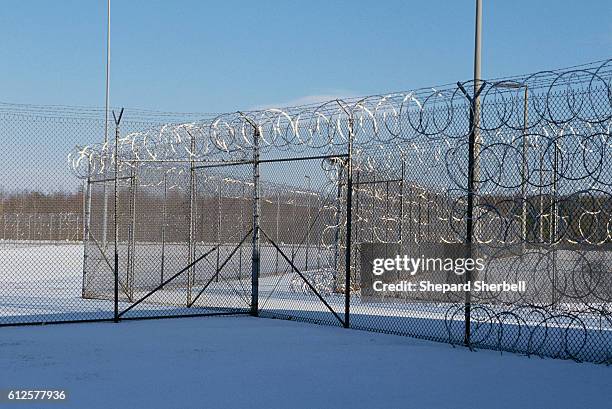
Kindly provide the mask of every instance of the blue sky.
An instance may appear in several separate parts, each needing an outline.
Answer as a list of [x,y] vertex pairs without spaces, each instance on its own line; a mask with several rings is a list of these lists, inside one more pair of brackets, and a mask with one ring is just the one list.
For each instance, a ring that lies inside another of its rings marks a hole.
[[[472,74],[474,0],[440,1],[300,1],[126,1],[112,0],[112,105],[176,111],[216,112],[309,101],[329,97],[359,95],[415,88],[469,79]],[[104,102],[106,0],[59,0],[53,1],[3,0],[0,16],[0,102],[102,106]],[[566,66],[612,57],[612,4],[611,0],[571,1],[485,1],[483,17],[483,77],[497,77]]]

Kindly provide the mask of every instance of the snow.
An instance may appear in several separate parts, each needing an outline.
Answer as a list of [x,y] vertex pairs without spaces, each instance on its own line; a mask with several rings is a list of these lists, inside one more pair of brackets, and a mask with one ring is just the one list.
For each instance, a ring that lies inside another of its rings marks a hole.
[[0,323],[81,319],[94,318],[112,318],[112,301],[100,300],[84,300],[81,296],[82,288],[83,244],[64,243],[60,244],[40,243],[25,243],[2,243],[0,247],[0,314]]
[[[15,243],[11,245],[4,243],[0,249],[0,323],[45,322],[62,320],[113,319],[112,293],[99,295],[108,299],[82,299],[83,245],[68,243]],[[513,313],[515,317],[521,316],[522,325],[506,317],[503,326],[494,321],[481,323],[477,330],[473,330],[473,343],[478,348],[504,348],[527,353],[533,353],[556,357],[570,357],[593,362],[609,362],[612,345],[612,331],[609,324],[582,315],[580,321],[564,317],[547,320],[543,326],[541,316],[518,310]],[[462,343],[463,337],[463,312],[458,309],[456,314],[449,314],[449,304],[415,303],[404,302],[364,303],[356,295],[351,298],[351,324],[353,328],[397,333],[446,342]],[[213,282],[191,308],[186,308],[187,288],[179,286],[167,286],[127,313],[125,317],[195,314],[217,312],[221,309],[248,312],[251,286],[250,277],[244,275],[241,280],[224,278],[217,283]],[[261,277],[259,290],[261,315],[312,320],[337,326],[338,322],[321,301],[311,293],[300,292],[292,281],[294,275],[289,272],[283,275]],[[324,298],[338,315],[343,316],[344,295],[324,292]],[[136,288],[133,295],[135,300],[145,295],[149,289]],[[120,302],[120,312],[130,306],[130,302]],[[196,286],[193,295],[201,288]]]
[[[611,368],[605,366],[548,359],[528,358],[514,354],[485,351],[472,352],[466,349],[403,337],[279,320],[247,317],[207,317],[108,323],[64,324],[41,327],[7,327],[0,330],[0,388],[44,389],[55,388],[68,390],[69,400],[57,407],[78,408],[361,408],[548,408],[607,408],[612,399]],[[19,407],[43,407],[23,404]]]

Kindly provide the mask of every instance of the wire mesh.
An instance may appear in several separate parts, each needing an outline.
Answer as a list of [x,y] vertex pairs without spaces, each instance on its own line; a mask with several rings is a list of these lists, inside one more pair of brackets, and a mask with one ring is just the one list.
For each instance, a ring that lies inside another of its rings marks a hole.
[[[2,136],[12,143],[39,142],[28,135],[71,135],[70,176],[55,155],[43,160],[48,141],[37,147],[16,147],[22,156],[5,160],[4,173],[12,175],[3,190],[2,245],[6,264],[3,295],[13,306],[0,308],[1,324],[113,318],[113,301],[119,304],[120,318],[219,313],[248,313],[420,337],[455,344],[609,364],[612,357],[611,265],[610,128],[612,117],[611,60],[570,68],[483,82],[477,103],[468,83],[289,108],[197,116],[137,111],[119,127],[117,140],[88,145],[103,133],[97,113],[64,107],[7,106],[2,108]],[[397,250],[462,246],[486,260],[486,268],[472,279],[527,281],[530,287],[523,293],[472,293],[466,298],[454,295],[404,294],[371,302],[362,288],[361,253],[373,243]],[[71,282],[56,279],[58,270],[71,271]],[[49,112],[62,113],[63,118],[48,118]],[[118,260],[117,280],[114,267],[115,246]],[[41,271],[53,278],[39,280]],[[66,144],[53,147],[68,152]]]

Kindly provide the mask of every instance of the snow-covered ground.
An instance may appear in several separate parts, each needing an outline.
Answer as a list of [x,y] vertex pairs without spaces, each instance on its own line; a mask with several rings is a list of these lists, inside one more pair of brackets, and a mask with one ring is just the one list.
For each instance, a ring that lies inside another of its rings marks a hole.
[[[610,368],[603,365],[581,364],[481,350],[474,352],[440,343],[431,343],[410,338],[278,320],[250,318],[241,316],[112,323],[96,323],[33,327],[0,327],[0,389],[66,389],[70,399],[57,407],[92,408],[181,408],[185,407],[230,408],[440,408],[593,408],[606,407],[612,397]],[[58,245],[45,243],[1,247],[0,254],[0,323],[112,317],[112,301],[82,299],[82,246],[77,244]],[[352,300],[351,326],[360,328],[393,330],[433,338],[446,336],[445,308],[422,304],[362,304],[356,296]],[[223,280],[210,286],[195,308],[184,308],[185,288],[169,286],[135,309],[134,315],[206,312],[208,307],[248,308],[250,281],[247,276],[244,282]],[[293,291],[292,274],[264,277],[259,281],[261,314],[313,319],[338,325],[335,319],[314,295]],[[343,295],[326,294],[326,301],[342,316]],[[599,345],[604,353],[612,344],[604,339]],[[548,333],[558,330],[550,324]],[[121,310],[130,304],[121,302]]]
[[[46,322],[64,320],[113,319],[112,273],[108,272],[107,293],[98,294],[99,299],[82,299],[83,246],[78,244],[20,243],[12,246],[4,244],[0,247],[0,323]],[[548,318],[528,310],[516,310],[509,316],[491,306],[485,320],[472,330],[472,341],[477,348],[505,349],[524,353],[582,360],[592,362],[610,362],[612,351],[612,332],[609,322],[585,314],[576,319],[562,315]],[[355,294],[351,299],[351,328],[388,332],[447,342],[462,343],[464,329],[462,305],[400,302],[375,303],[363,301]],[[124,318],[160,315],[175,315],[198,314],[230,310],[246,312],[249,308],[251,285],[250,277],[245,275],[240,280],[231,275],[233,266],[228,266],[231,276],[212,283],[191,307],[187,308],[188,292],[185,286],[167,286],[127,313]],[[288,269],[286,274],[261,277],[259,289],[261,315],[313,321],[338,326],[339,322],[315,295],[295,288],[294,275]],[[340,317],[344,315],[344,298],[342,294],[324,293],[325,300]],[[149,288],[136,288],[131,299],[136,300],[148,293]],[[120,292],[123,300],[119,306],[121,312],[131,305],[124,293]],[[191,293],[192,297],[199,292],[203,284],[197,282]],[[503,323],[496,319],[496,313],[502,313]],[[295,283],[302,284],[299,277]]]
[[[246,317],[208,317],[165,320],[85,324],[65,324],[42,327],[10,327],[0,329],[0,389],[65,389],[70,397],[66,402],[54,407],[79,408],[373,408],[590,408],[608,408],[612,399],[612,368],[606,366],[518,356],[489,351],[470,352],[466,349],[403,337],[277,320]],[[41,403],[16,407],[47,407]]]

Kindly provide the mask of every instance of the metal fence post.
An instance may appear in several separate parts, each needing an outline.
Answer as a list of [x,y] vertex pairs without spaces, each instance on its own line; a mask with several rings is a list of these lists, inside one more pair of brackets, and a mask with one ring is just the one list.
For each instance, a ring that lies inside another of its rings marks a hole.
[[[467,257],[471,258],[473,254],[472,244],[473,240],[474,192],[475,166],[475,143],[474,104],[472,100],[471,106],[469,122],[470,129],[469,138],[468,167],[467,196],[466,227],[466,236],[465,240],[467,249]],[[464,344],[469,347],[471,336],[471,292],[465,291],[465,307],[464,322],[465,326],[464,335]],[[471,281],[471,273],[468,269],[465,274],[465,282],[468,283]]]
[[310,248],[311,232],[311,193],[312,192],[311,185],[311,180],[310,176],[306,175],[305,177],[308,182],[308,186],[307,215],[307,240],[305,256],[305,270],[308,271],[309,252]]
[[[221,236],[222,218],[222,180],[220,177],[218,181],[217,214],[217,223],[216,234],[217,238],[216,265],[216,270],[219,271],[219,267],[221,262],[220,257],[221,240],[222,240]],[[219,282],[219,276],[218,273],[215,277],[215,282]]]
[[550,238],[550,246],[552,249],[552,274],[551,299],[553,307],[554,307],[557,301],[555,291],[557,283],[557,270],[556,266],[557,260],[557,248],[554,247],[557,243],[558,205],[557,201],[558,189],[558,179],[557,175],[558,167],[558,155],[559,149],[556,138],[554,141],[554,151],[552,171],[552,182],[551,207],[550,230],[549,234]]
[[[194,229],[195,217],[194,212],[195,190],[196,186],[195,179],[195,166],[194,162],[195,142],[194,136],[190,134],[190,145],[191,149],[190,156],[190,172],[189,195],[189,219],[188,256],[188,265],[193,264],[195,250],[194,241]],[[194,281],[194,267],[192,266],[188,269],[187,284],[187,308],[192,305],[191,295],[192,297],[192,288]]]
[[115,131],[114,154],[115,158],[114,163],[114,322],[119,322],[119,309],[118,305],[119,291],[118,292],[119,284],[119,265],[118,242],[119,238],[118,229],[118,179],[119,165],[118,167],[119,159],[118,145],[119,137],[119,127],[124,110],[122,107],[118,119],[113,110],[113,115],[115,122]]
[[[241,185],[241,195],[238,201],[239,206],[240,210],[240,225],[241,229],[245,229],[244,222],[244,207],[242,201],[245,197],[245,185],[244,181]],[[239,251],[239,259],[238,278],[240,282],[242,279],[243,257],[243,248],[244,247],[240,246]]]
[[340,248],[340,230],[342,207],[341,208],[342,190],[342,177],[343,165],[340,161],[336,162],[337,170],[337,190],[335,216],[335,220],[334,220],[336,228],[334,234],[334,265],[335,275],[334,279],[336,287],[339,289],[340,288],[339,283],[340,260],[339,250]]
[[127,260],[128,262],[126,278],[126,285],[128,289],[130,301],[133,301],[134,281],[134,266],[135,252],[136,230],[137,223],[136,222],[136,204],[138,169],[138,164],[137,162],[131,170],[130,191],[130,212],[131,224],[129,229],[128,242],[128,255]]
[[28,218],[28,239],[26,240],[30,241],[32,240],[31,235],[32,228],[31,223],[32,215],[29,215]]
[[[88,177],[86,181],[84,181],[82,189],[83,194],[82,199],[83,197],[82,206],[82,223],[80,231],[81,233],[81,238],[83,242],[85,239],[85,222],[86,218],[87,196],[88,183],[89,175],[89,171],[88,173]],[[50,227],[50,231],[49,240],[52,241],[52,227]],[[52,218],[50,218],[50,223],[52,222]],[[79,226],[77,225],[77,231]],[[78,242],[78,237],[77,240]]]
[[[297,252],[296,245],[296,232],[297,228],[295,225],[291,230],[291,263],[295,263],[295,257]],[[292,215],[291,213],[292,222],[294,224],[297,219],[296,214],[296,210],[298,199],[297,192],[294,188],[293,192],[292,207]],[[291,270],[294,272],[294,269]],[[288,225],[291,226],[291,224]]]
[[[160,285],[163,285],[164,281],[165,259],[165,244],[166,240],[167,206],[167,170],[164,170],[163,185],[164,192],[163,193],[163,201],[161,235],[161,262],[160,281]],[[163,289],[163,286],[160,288]]]
[[[277,193],[277,197],[276,216],[276,231],[275,238],[276,242],[280,244],[281,242],[279,238],[279,231],[280,209],[280,189]],[[276,252],[275,257],[275,272],[277,273],[279,270],[279,256],[278,252]]]
[[522,201],[523,199],[522,208],[522,238],[523,242],[522,251],[524,254],[528,240],[527,217],[527,209],[528,191],[527,189],[529,181],[528,168],[528,143],[527,138],[528,116],[528,99],[529,95],[528,92],[529,88],[527,84],[523,84],[524,89],[523,102],[523,123],[522,138],[523,136],[522,145]]
[[58,216],[58,240],[61,240],[62,236],[62,219],[63,213],[60,213]]
[[350,301],[351,279],[351,244],[352,222],[352,193],[353,189],[352,172],[352,159],[353,137],[353,120],[352,113],[349,122],[349,132],[347,152],[347,185],[346,224],[346,242],[345,265],[345,305],[344,328],[350,328]]
[[[103,182],[103,197],[102,222],[102,236],[101,240],[103,248],[106,248],[107,241],[108,219],[108,190],[106,186],[107,182]],[[106,148],[105,155],[108,156],[108,148]],[[59,219],[58,222],[62,222]],[[59,235],[58,238],[59,240]]]
[[[92,201],[91,186],[91,179],[90,174],[91,170],[91,164],[89,164],[88,177],[85,186],[85,203],[84,210],[85,214],[84,218],[83,241],[83,266],[82,285],[81,292],[82,298],[85,298],[86,279],[88,258],[88,246],[90,230],[91,206]],[[51,217],[51,222],[53,220]]]
[[405,168],[405,159],[402,155],[401,162],[401,174],[400,187],[399,185],[400,191],[400,200],[399,219],[400,217],[399,226],[399,243],[403,245],[404,231],[403,225],[404,223],[404,196],[405,198],[404,190]]
[[259,164],[259,142],[260,134],[259,130],[255,125],[254,135],[253,158],[253,221],[252,244],[252,274],[251,279],[252,283],[251,302],[251,315],[257,317],[259,309],[258,304],[258,295],[260,264],[260,239],[259,235],[260,211],[260,194],[259,179],[260,175]]
[[[486,84],[481,84],[475,80],[474,94],[471,97],[464,87],[460,82],[457,83],[458,87],[468,100],[470,104],[469,121],[468,150],[468,166],[466,224],[466,236],[465,240],[466,248],[466,258],[473,258],[475,252],[473,246],[473,241],[475,227],[474,216],[474,208],[475,194],[477,190],[477,181],[479,173],[479,169],[478,156],[480,148],[479,119],[480,113],[479,96]],[[469,347],[471,336],[471,295],[470,291],[465,291],[465,312],[464,319],[465,325],[464,340],[464,344]],[[465,274],[465,283],[471,282],[471,271],[467,270]]]
[[[483,88],[481,84],[481,34],[482,4],[481,0],[476,0],[476,17],[474,67],[474,72],[473,95],[471,100],[470,123],[469,145],[468,162],[468,186],[466,240],[470,259],[474,256],[473,242],[474,228],[474,194],[476,187],[476,181],[479,177],[479,165],[477,161],[478,157],[480,140],[479,126],[480,118],[480,104],[479,95]],[[469,347],[471,340],[471,295],[470,291],[466,291],[465,310],[465,329],[464,344]],[[467,270],[465,276],[466,283],[471,283],[471,271]]]

